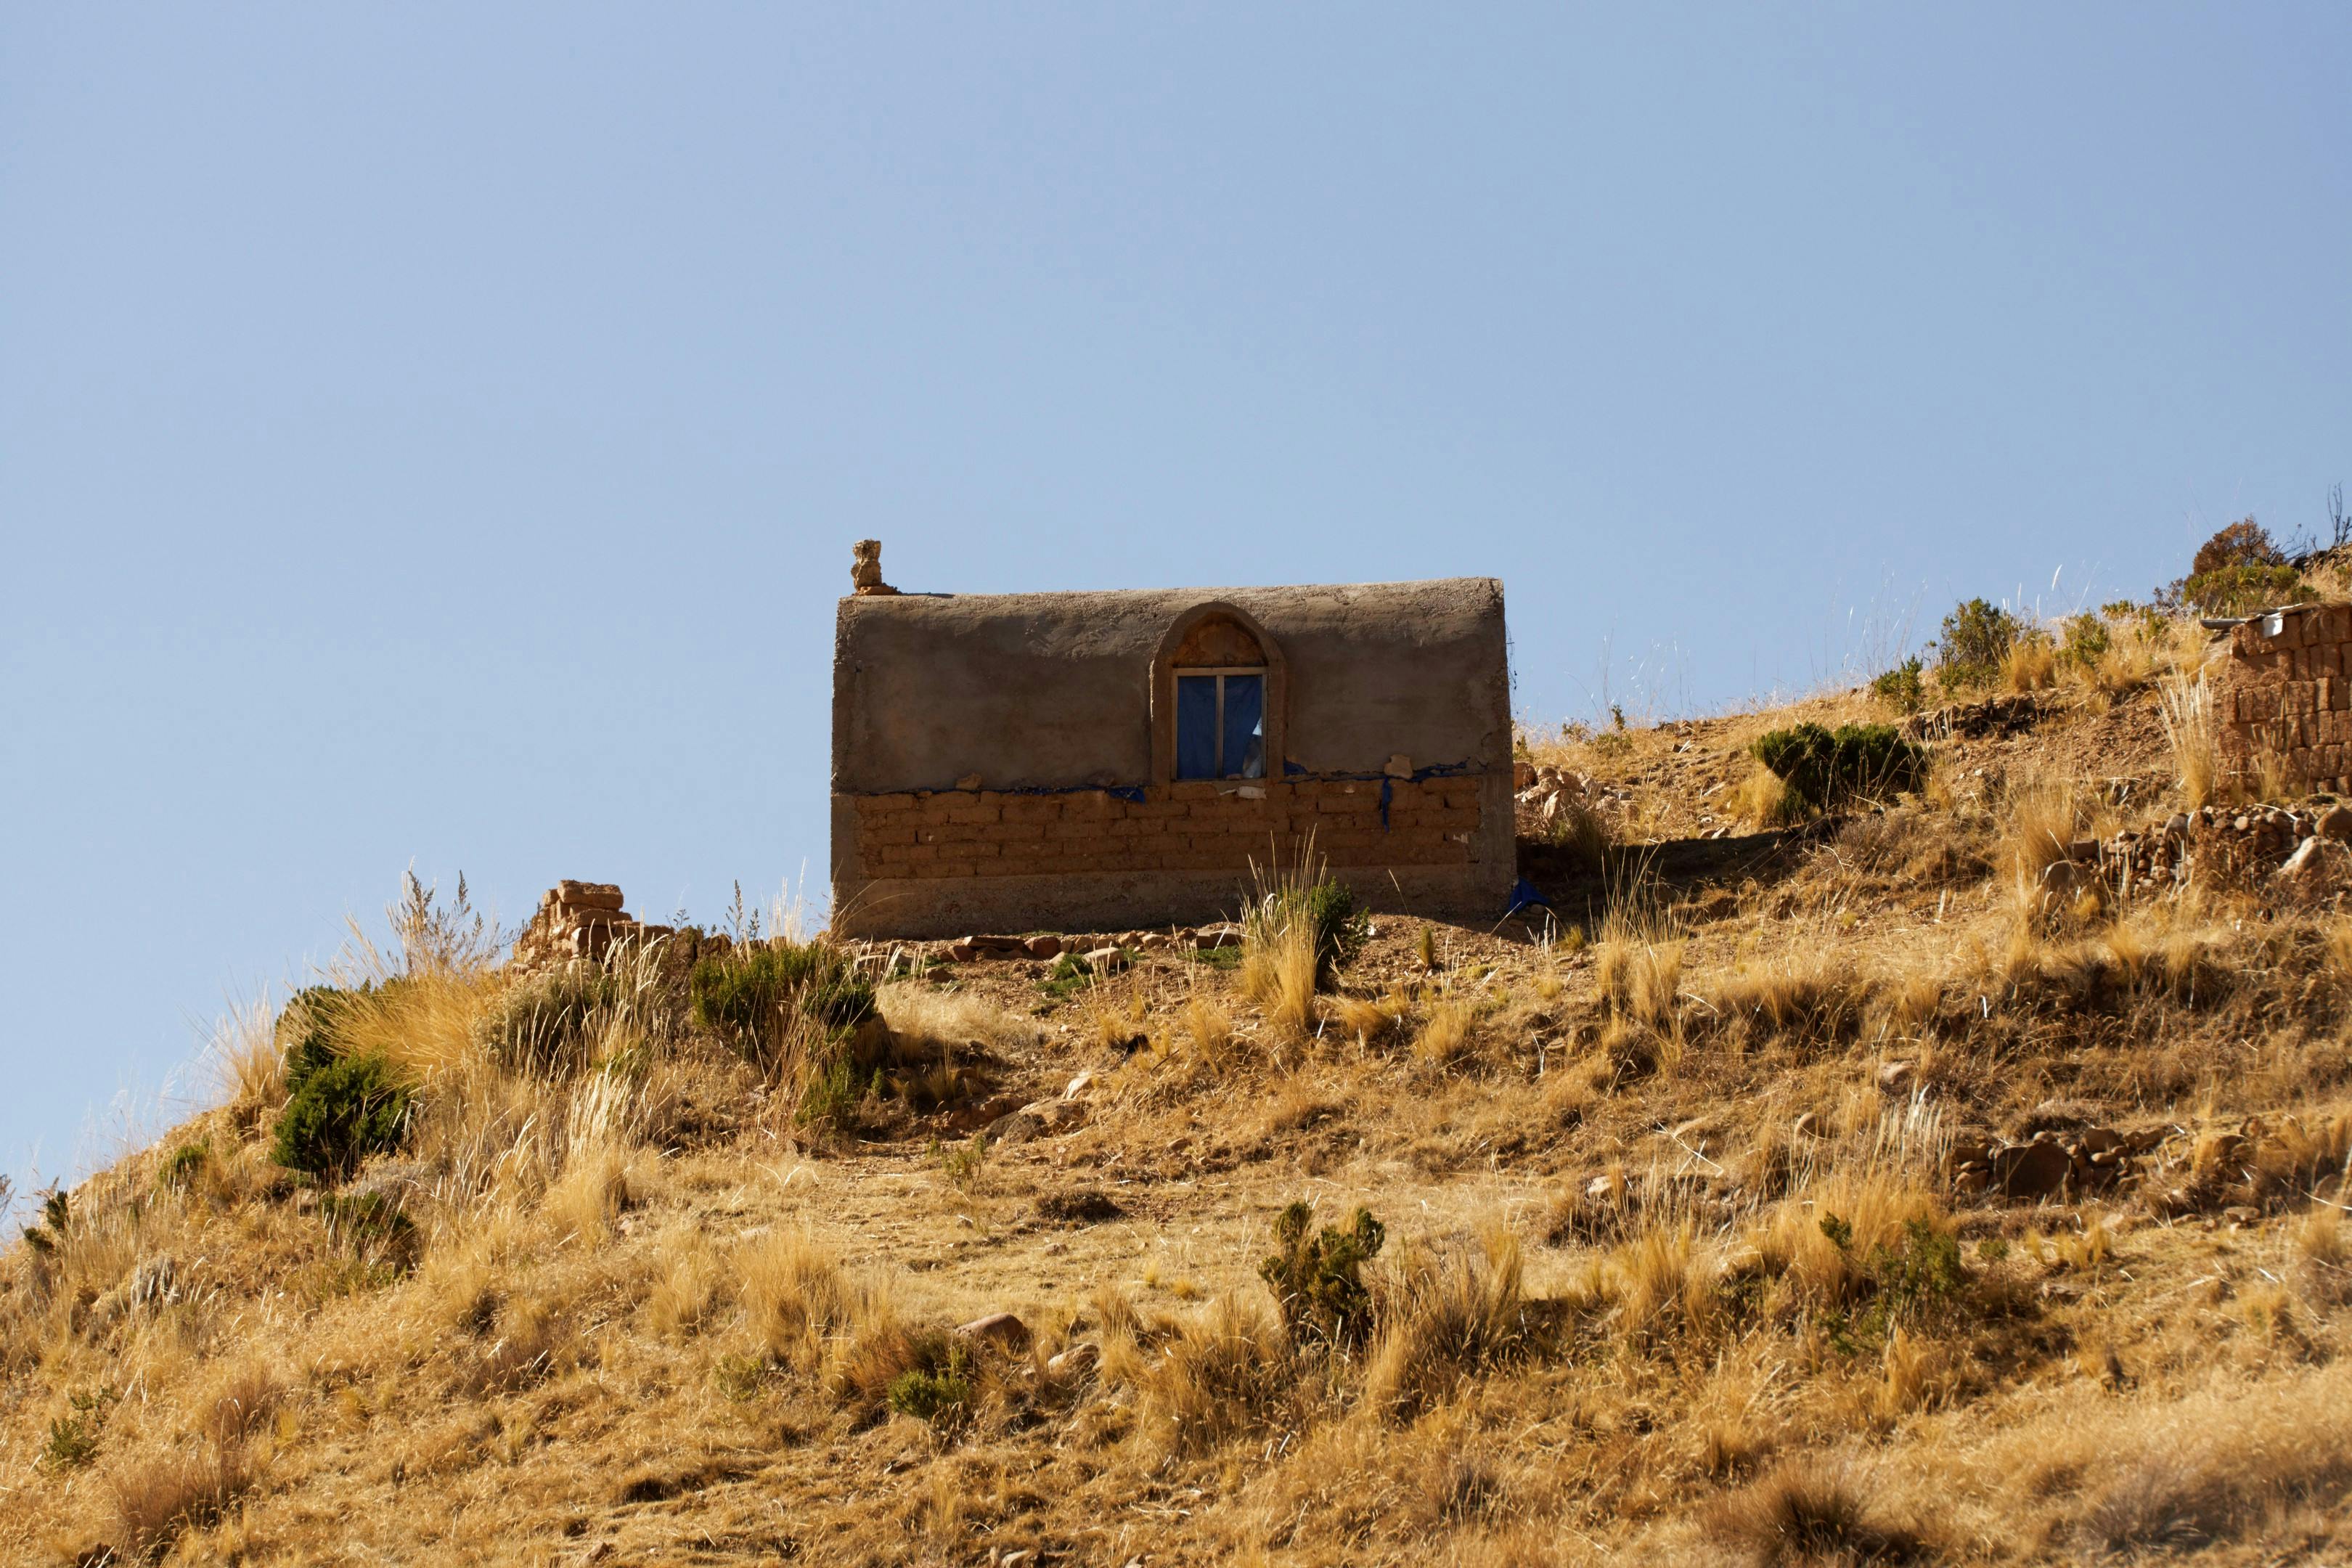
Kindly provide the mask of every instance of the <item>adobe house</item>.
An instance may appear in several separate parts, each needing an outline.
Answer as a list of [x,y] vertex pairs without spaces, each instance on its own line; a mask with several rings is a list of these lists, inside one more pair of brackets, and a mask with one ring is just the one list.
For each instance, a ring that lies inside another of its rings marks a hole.
[[878,542],[856,547],[852,595],[840,602],[836,631],[832,778],[832,928],[838,935],[929,938],[987,931],[1094,931],[1200,921],[1239,911],[1251,885],[1251,865],[1292,864],[1310,830],[1316,852],[1373,908],[1496,919],[1515,885],[1509,683],[1502,584],[1487,577],[1383,584],[992,595],[902,594],[882,583]]

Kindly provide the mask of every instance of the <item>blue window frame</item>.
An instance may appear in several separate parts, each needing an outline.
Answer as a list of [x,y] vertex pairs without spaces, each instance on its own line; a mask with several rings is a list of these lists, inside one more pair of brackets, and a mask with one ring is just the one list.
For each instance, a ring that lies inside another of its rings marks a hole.
[[1265,774],[1265,671],[1262,668],[1179,671],[1176,678],[1175,775],[1178,779],[1264,778]]

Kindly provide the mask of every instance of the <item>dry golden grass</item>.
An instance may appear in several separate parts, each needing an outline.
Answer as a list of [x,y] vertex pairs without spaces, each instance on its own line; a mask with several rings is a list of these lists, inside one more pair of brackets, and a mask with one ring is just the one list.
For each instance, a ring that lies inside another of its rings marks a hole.
[[2000,672],[2000,687],[2009,693],[2024,694],[2049,689],[2057,683],[2059,666],[2056,646],[2046,633],[2032,631],[2013,641],[2003,658]]
[[[378,1178],[415,1224],[404,1254],[363,1243],[267,1163],[267,1087],[83,1184],[59,1245],[0,1256],[0,1556],[49,1562],[168,1542],[174,1561],[655,1561],[731,1552],[833,1562],[1176,1560],[1323,1563],[2097,1558],[2203,1546],[2221,1562],[2344,1556],[2346,1364],[2352,1323],[2344,1226],[2352,1061],[2342,1042],[2351,946],[2334,918],[2207,886],[2018,916],[2000,853],[2001,779],[2118,775],[2079,732],[2122,714],[2149,734],[2155,692],[1963,752],[1951,802],[1709,866],[1736,900],[1678,928],[1696,845],[1659,854],[1675,890],[1612,850],[1592,956],[1453,926],[1392,921],[1329,997],[1305,987],[1304,1029],[1273,1065],[1242,976],[1149,958],[1099,996],[1150,1046],[1111,1058],[1084,1004],[1042,994],[1031,966],[976,964],[885,990],[899,1050],[988,1053],[993,1082],[826,1139],[793,1119],[785,1087],[667,1019],[660,996],[521,1071],[453,1021],[499,1006],[508,979],[446,961],[409,1060],[425,1098],[411,1145]],[[1288,1342],[1256,1272],[1268,1215],[1298,1196],[1336,1216],[1362,1202],[1388,1224],[1369,1340],[1345,1352]],[[1955,1194],[1943,1158],[1955,1138],[2092,1123],[2162,1136],[2141,1184],[2028,1205]],[[991,1150],[982,1181],[943,1172],[989,1097],[1055,1096],[1081,1067],[1099,1074],[1076,1129]],[[935,1426],[891,1406],[891,1384],[940,1361],[946,1326],[1003,1310],[1034,1331],[1027,1350],[964,1349],[970,1398]],[[1636,732],[1593,753],[1614,786],[1683,758],[1686,734]],[[1920,1305],[1899,1272],[1921,1236],[1957,1241],[1958,1284]],[[91,1403],[96,1454],[78,1468],[34,1463],[77,1397]],[[1737,731],[1788,714],[1722,721],[1709,800],[1738,773]],[[124,1286],[168,1257],[175,1286],[133,1305]],[[202,1139],[208,1152],[167,1182],[170,1149]]]
[[1245,941],[1238,977],[1242,995],[1264,1010],[1277,1037],[1294,1042],[1303,1040],[1312,1034],[1318,1013],[1316,992],[1318,968],[1313,930],[1304,920],[1291,919],[1255,924]]
[[1366,1407],[1391,1420],[1404,1419],[1452,1398],[1469,1380],[1506,1361],[1523,1347],[1528,1338],[1523,1260],[1517,1237],[1496,1222],[1482,1226],[1477,1247],[1423,1247],[1400,1261],[1378,1304],[1378,1332],[1367,1356],[1362,1399]]
[[1424,1065],[1444,1070],[1456,1064],[1467,1052],[1475,1008],[1465,999],[1446,998],[1431,1006],[1415,1035],[1412,1047],[1413,1055]]
[[1327,1009],[1330,1026],[1341,1038],[1352,1039],[1358,1046],[1368,1046],[1383,1038],[1411,1013],[1411,1002],[1401,989],[1393,988],[1381,995],[1370,997],[1340,996],[1329,999]]
[[732,1255],[731,1266],[752,1339],[764,1353],[780,1363],[807,1368],[816,1363],[825,1341],[866,1317],[867,1291],[853,1281],[834,1253],[805,1228],[775,1231],[740,1245]]
[[918,982],[901,981],[884,984],[877,991],[877,1005],[903,1055],[933,1054],[975,1042],[995,1053],[1011,1053],[1034,1047],[1038,1037],[1034,1021],[1015,1015],[988,999],[960,991],[946,991]]
[[1803,802],[1779,775],[1760,766],[1748,773],[1739,784],[1730,805],[1733,816],[1738,820],[1757,829],[1767,830],[1785,826],[1802,819],[1806,813]]
[[2185,808],[2193,811],[2215,801],[2221,776],[2218,729],[2211,689],[2202,673],[2184,670],[2164,679],[2158,685],[2161,721]]

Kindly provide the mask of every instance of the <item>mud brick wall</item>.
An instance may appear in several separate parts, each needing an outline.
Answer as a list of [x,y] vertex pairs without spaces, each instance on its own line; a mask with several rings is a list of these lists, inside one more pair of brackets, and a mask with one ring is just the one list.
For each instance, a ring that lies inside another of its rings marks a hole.
[[1476,777],[1424,780],[1270,781],[1261,784],[1180,782],[1142,791],[1139,802],[1108,790],[1030,794],[980,790],[893,794],[853,797],[858,854],[869,875],[908,880],[1040,874],[1233,871],[1245,878],[1253,859],[1262,867],[1277,856],[1286,865],[1310,832],[1318,853],[1337,867],[1439,866],[1465,864],[1481,815]]
[[2214,679],[2218,739],[2225,769],[2238,774],[2254,773],[2267,763],[2297,785],[2345,793],[2352,777],[2352,605],[2292,605],[2242,624],[2231,630],[2228,655]]

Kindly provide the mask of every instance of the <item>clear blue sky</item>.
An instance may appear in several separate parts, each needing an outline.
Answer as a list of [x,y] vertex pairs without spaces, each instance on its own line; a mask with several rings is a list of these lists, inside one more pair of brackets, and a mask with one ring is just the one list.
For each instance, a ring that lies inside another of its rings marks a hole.
[[119,1090],[163,1087],[226,998],[299,977],[415,866],[446,883],[460,868],[510,921],[558,876],[618,879],[639,911],[716,916],[735,878],[764,892],[824,864],[829,626],[854,538],[877,535],[902,586],[965,591],[1496,574],[1507,580],[1520,711],[1536,721],[1591,712],[1604,659],[1643,708],[1707,709],[1823,679],[1884,645],[1869,629],[1976,593],[2069,605],[2175,576],[2202,534],[2249,510],[2283,531],[2313,526],[2352,457],[2352,10],[2337,5],[1700,7],[96,6],[11,6],[0,19],[0,1170],[70,1173]]

